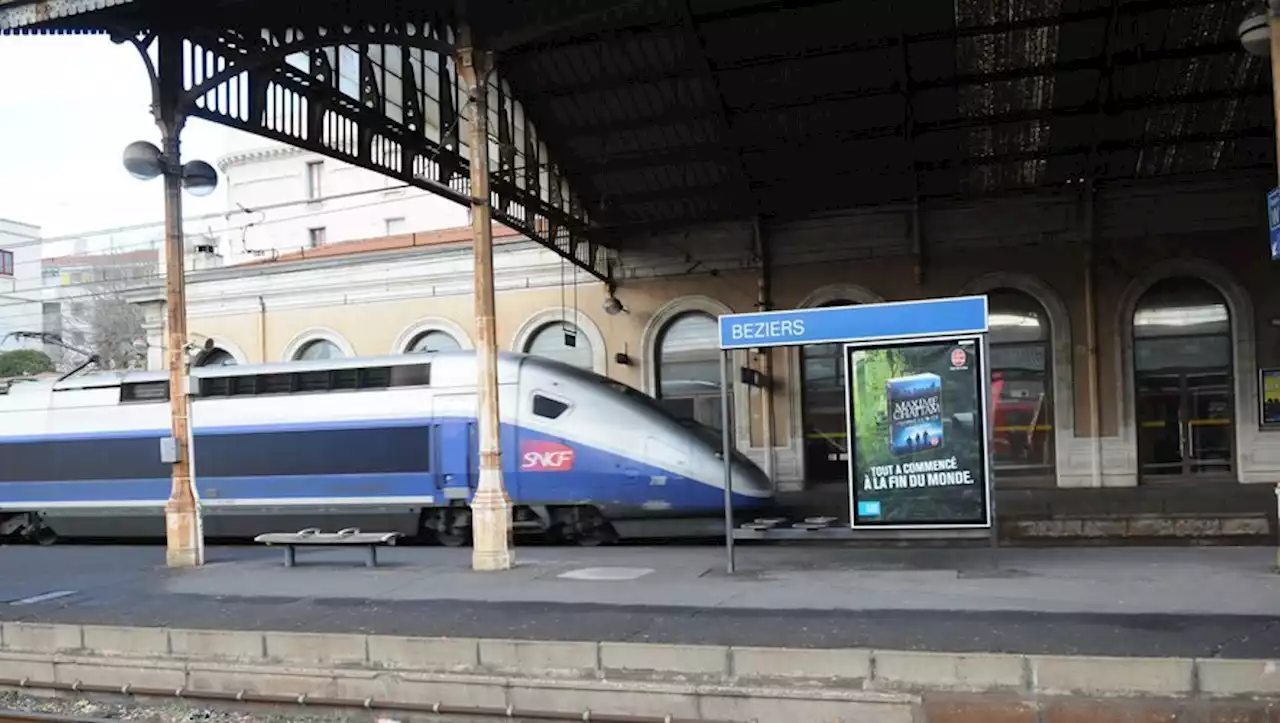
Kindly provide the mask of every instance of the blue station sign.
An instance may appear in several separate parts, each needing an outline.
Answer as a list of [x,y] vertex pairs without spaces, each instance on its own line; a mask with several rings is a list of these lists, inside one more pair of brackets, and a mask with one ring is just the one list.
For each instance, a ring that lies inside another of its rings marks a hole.
[[856,305],[723,315],[719,317],[719,342],[721,350],[884,340],[983,333],[988,330],[988,310],[986,296],[971,296]]
[[1280,188],[1270,190],[1267,199],[1270,251],[1272,261],[1280,260]]

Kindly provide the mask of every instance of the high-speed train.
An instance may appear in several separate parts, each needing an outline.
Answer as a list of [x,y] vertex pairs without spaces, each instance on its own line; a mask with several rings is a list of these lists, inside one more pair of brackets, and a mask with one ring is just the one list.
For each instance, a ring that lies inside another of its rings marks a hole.
[[[193,472],[206,537],[241,538],[264,532],[350,528],[429,535],[450,546],[470,539],[468,502],[477,485],[476,362],[473,352],[196,368],[190,374]],[[624,537],[700,535],[723,530],[724,467],[718,431],[673,417],[652,398],[613,380],[552,360],[502,352],[498,363],[503,473],[517,530],[551,533],[586,545]],[[165,372],[90,373],[61,380],[17,383],[0,397],[0,535],[52,541],[60,537],[131,538],[164,536],[163,506],[170,494],[171,467],[161,455],[171,425]],[[769,480],[749,459],[735,451],[731,463],[735,506],[745,514],[760,513],[773,501]]]

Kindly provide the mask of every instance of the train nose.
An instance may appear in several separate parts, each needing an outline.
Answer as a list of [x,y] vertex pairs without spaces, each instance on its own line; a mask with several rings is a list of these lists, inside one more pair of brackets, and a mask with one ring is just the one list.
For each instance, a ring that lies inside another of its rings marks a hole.
[[735,461],[731,468],[733,487],[735,493],[756,497],[762,497],[766,498],[772,496],[772,484],[762,469],[749,460],[740,459]]

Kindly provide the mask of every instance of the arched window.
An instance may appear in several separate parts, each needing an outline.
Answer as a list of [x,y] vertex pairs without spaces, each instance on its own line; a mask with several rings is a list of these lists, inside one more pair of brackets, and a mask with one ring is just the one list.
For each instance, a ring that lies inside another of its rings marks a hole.
[[[842,344],[820,344],[800,347],[801,375],[801,417],[803,426],[805,465],[805,475],[812,482],[846,482],[848,477],[848,451],[845,388],[845,368]],[[835,299],[817,306],[822,307],[847,306],[858,303],[847,299]]]
[[656,357],[657,397],[664,406],[679,418],[691,419],[716,429],[721,429],[721,380],[717,322],[715,318],[703,312],[690,312],[677,316],[663,328],[658,337]]
[[1140,467],[1143,478],[1184,476],[1227,475],[1232,471],[1234,434],[1233,363],[1230,309],[1215,287],[1199,279],[1181,277],[1166,279],[1153,285],[1139,300],[1133,318],[1134,347],[1135,401]]
[[317,339],[308,342],[299,349],[294,356],[294,360],[319,360],[344,358],[345,354],[336,344],[325,339]]
[[231,366],[237,365],[237,361],[233,355],[223,349],[215,347],[204,353],[197,359],[196,366],[200,367]]
[[551,359],[590,371],[593,367],[594,354],[591,343],[586,337],[574,324],[567,322],[553,322],[542,327],[530,337],[524,348],[525,353]]
[[1055,468],[1054,433],[1052,335],[1048,316],[1040,302],[1024,292],[1010,289],[988,291],[990,364],[992,378],[993,454],[996,479],[1015,477],[1052,477]]
[[408,346],[407,353],[432,353],[461,350],[461,345],[454,337],[446,332],[438,330],[429,330],[415,336]]

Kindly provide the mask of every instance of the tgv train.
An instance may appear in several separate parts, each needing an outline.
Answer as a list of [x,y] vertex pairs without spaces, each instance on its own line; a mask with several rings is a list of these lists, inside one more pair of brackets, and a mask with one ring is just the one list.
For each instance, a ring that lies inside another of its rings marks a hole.
[[[190,373],[193,469],[206,537],[241,538],[264,532],[353,527],[416,536],[425,532],[446,545],[470,540],[468,502],[477,485],[476,362],[473,351],[432,354],[197,368]],[[610,379],[544,358],[502,353],[498,359],[504,481],[514,506],[515,531],[550,532],[586,545],[624,537],[705,534],[722,530],[724,465],[717,431],[675,418],[650,397]],[[132,538],[164,536],[163,505],[169,496],[171,467],[161,455],[171,425],[165,372],[91,373],[61,380],[17,383],[0,397],[0,534],[52,541],[58,537]],[[736,508],[757,514],[771,503],[771,486],[760,469],[736,451],[731,461]]]

